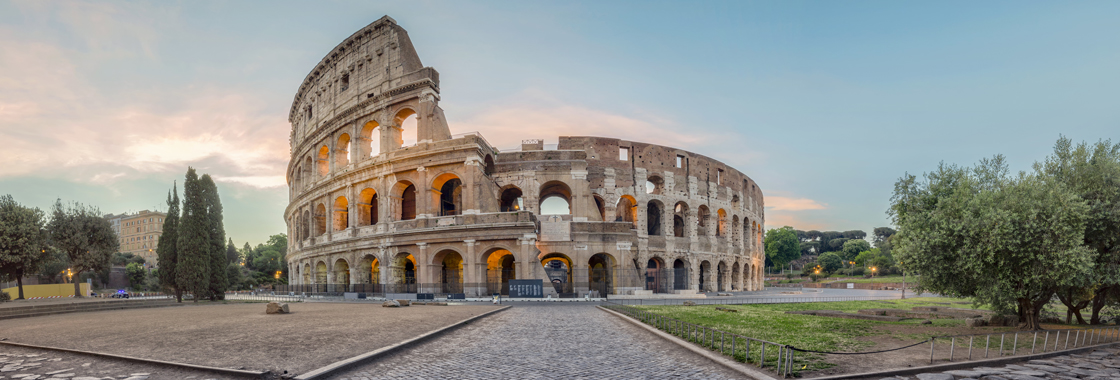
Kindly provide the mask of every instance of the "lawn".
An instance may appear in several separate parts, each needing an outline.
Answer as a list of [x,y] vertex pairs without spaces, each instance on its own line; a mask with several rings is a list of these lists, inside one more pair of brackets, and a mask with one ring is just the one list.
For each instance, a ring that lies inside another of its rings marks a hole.
[[[886,322],[793,314],[786,314],[787,311],[820,310],[836,310],[852,313],[862,309],[877,309],[888,308],[909,309],[916,306],[971,308],[971,302],[961,299],[928,297],[894,300],[775,304],[723,305],[718,307],[734,309],[735,313],[717,310],[716,305],[706,306],[638,306],[643,310],[684,321],[744,336],[792,346],[801,349],[834,352],[855,352],[897,347],[925,340],[932,336],[946,335],[947,330],[965,329],[962,319],[931,319],[932,325],[921,325],[922,319],[912,319],[899,322]],[[829,368],[836,364],[826,360],[823,355],[798,353],[795,357],[796,369],[805,366],[808,371]],[[880,348],[869,338],[874,335],[880,338],[892,338]],[[756,361],[759,352],[752,349],[751,357]],[[775,356],[767,360],[777,360]]]

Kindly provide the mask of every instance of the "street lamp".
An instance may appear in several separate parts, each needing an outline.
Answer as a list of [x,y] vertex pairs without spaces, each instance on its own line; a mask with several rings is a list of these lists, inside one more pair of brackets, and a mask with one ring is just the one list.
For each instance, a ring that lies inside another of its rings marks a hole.
[[875,274],[875,273],[877,269],[876,267],[871,267],[872,275],[874,278]]

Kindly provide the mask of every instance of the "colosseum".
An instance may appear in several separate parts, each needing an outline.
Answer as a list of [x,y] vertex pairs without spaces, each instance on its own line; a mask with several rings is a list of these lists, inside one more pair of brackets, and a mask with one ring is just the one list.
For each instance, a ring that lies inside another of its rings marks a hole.
[[439,72],[423,66],[406,31],[387,15],[358,31],[331,50],[307,76],[296,93],[289,113],[291,156],[286,173],[291,195],[285,214],[289,237],[288,289],[307,292],[406,293],[459,297],[481,297],[498,293],[524,297],[678,297],[713,291],[748,291],[762,288],[764,204],[761,190],[750,177],[712,158],[675,148],[613,138],[586,136],[559,136],[557,145],[545,145],[542,136],[526,136],[518,148],[498,149],[478,133],[452,134],[440,105]]

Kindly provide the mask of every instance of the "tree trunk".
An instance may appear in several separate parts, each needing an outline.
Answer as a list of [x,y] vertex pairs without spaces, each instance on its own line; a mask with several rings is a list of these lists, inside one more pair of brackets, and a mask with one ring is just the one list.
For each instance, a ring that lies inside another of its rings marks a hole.
[[1112,286],[1105,286],[1096,290],[1092,302],[1090,324],[1095,325],[1101,324],[1100,319],[1100,312],[1105,305],[1109,294],[1112,290]]
[[180,303],[182,302],[182,291],[179,289],[177,287],[174,291],[177,302]]
[[1050,298],[1050,296],[1046,296],[1037,301],[1026,298],[1019,298],[1018,300],[1019,308],[1023,316],[1022,322],[1023,324],[1021,328],[1027,330],[1037,330],[1041,329],[1040,316],[1042,308]]
[[[79,298],[83,296],[80,293],[80,282],[78,281],[73,281],[73,278],[72,281],[74,285],[74,294],[75,298]],[[77,275],[81,273],[79,272],[74,274]]]
[[18,296],[17,300],[20,300],[25,299],[23,286],[22,281],[22,276],[16,276],[18,288]]
[[1079,302],[1074,305],[1073,294],[1073,289],[1067,289],[1063,295],[1063,292],[1057,292],[1059,300],[1067,307],[1067,317],[1066,322],[1067,324],[1071,323],[1072,316],[1076,314],[1079,324],[1086,324],[1080,312],[1084,308],[1088,305],[1089,301],[1088,300]]

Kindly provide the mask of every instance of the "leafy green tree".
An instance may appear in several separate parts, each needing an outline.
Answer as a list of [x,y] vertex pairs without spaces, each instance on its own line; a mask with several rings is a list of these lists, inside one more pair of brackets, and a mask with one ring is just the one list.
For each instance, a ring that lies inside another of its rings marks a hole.
[[243,274],[242,272],[243,268],[240,263],[231,263],[227,265],[227,278],[232,289],[239,290],[241,289],[243,280]]
[[[1070,139],[1063,136],[1056,142],[1053,154],[1044,161],[1034,164],[1035,172],[1046,181],[1056,182],[1071,191],[1084,201],[1089,208],[1085,227],[1083,244],[1096,252],[1093,271],[1088,283],[1094,290],[1091,299],[1091,324],[1101,324],[1100,312],[1110,300],[1114,301],[1120,290],[1120,144],[1113,144],[1107,140],[1091,144],[1083,142],[1075,146]],[[1067,290],[1058,294],[1079,294],[1084,292],[1073,290]],[[1081,320],[1079,311],[1076,316]]]
[[228,264],[226,253],[226,240],[224,228],[221,202],[216,185],[213,180],[208,174],[203,174],[199,180],[203,195],[205,207],[206,222],[210,242],[209,253],[209,284],[208,295],[211,300],[224,299],[224,295],[229,285],[226,272]]
[[871,248],[870,244],[865,240],[861,239],[853,239],[845,242],[842,248],[843,255],[842,259],[846,261],[853,261],[859,253],[870,250]]
[[830,251],[841,251],[845,243],[851,239],[844,238],[836,238],[828,241],[827,250]]
[[862,267],[866,267],[870,261],[880,256],[880,250],[877,248],[866,251],[861,252],[855,257],[853,261],[855,261],[857,266]]
[[113,254],[110,260],[111,265],[116,266],[125,266],[130,263],[135,263],[143,265],[147,262],[143,257],[129,253],[122,253],[118,252]]
[[843,267],[843,262],[840,256],[837,252],[826,252],[818,256],[817,262],[822,268],[822,270],[828,273],[832,273],[839,269]]
[[772,229],[767,232],[764,239],[765,249],[766,254],[775,265],[780,268],[784,267],[790,262],[799,258],[801,253],[799,241],[793,228],[788,226],[777,229]]
[[815,253],[820,252],[820,241],[805,241],[800,243],[801,256],[811,255]]
[[1009,175],[1003,156],[998,155],[970,169],[942,164],[933,172],[925,173],[923,182],[913,175],[906,175],[897,181],[888,213],[900,231],[894,236],[895,254],[908,268],[922,273],[917,289],[957,297],[970,297],[978,304],[988,305],[1000,312],[1011,313],[1017,311],[1026,329],[1039,329],[1041,309],[1061,287],[1080,284],[1091,275],[1096,253],[1082,245],[1089,208],[1077,195],[1058,185],[1024,173],[1014,177]]
[[258,271],[269,276],[271,279],[276,271],[280,271],[283,264],[283,255],[272,247],[261,245],[261,249],[254,259],[254,268]]
[[811,230],[805,232],[805,239],[810,241],[815,240],[819,240],[821,237],[821,232],[817,230]]
[[[241,260],[241,255],[230,237],[226,246],[226,258],[228,264],[240,264]],[[232,279],[229,283],[233,284]]]
[[876,227],[873,231],[873,242],[874,246],[878,248],[880,244],[896,233],[894,229],[887,227]]
[[169,290],[174,292],[177,302],[181,302],[183,287],[179,285],[177,275],[179,258],[178,251],[178,239],[180,204],[176,186],[174,184],[173,189],[169,192],[167,200],[168,210],[164,222],[161,235],[158,240],[157,255],[157,262],[160,268],[158,274],[160,288]]
[[131,262],[126,265],[126,275],[133,290],[143,290],[145,280],[147,276],[147,273],[142,264]]
[[254,249],[250,246],[248,242],[246,242],[240,252],[246,267],[251,270],[254,268],[252,266],[255,259],[255,254]]
[[15,279],[18,287],[18,299],[24,299],[22,277],[36,272],[42,264],[50,258],[46,250],[46,237],[44,213],[37,208],[26,207],[17,203],[11,195],[2,195],[0,199],[0,274]]
[[207,202],[205,192],[194,168],[189,168],[186,175],[181,219],[179,225],[177,246],[178,262],[176,268],[176,282],[182,289],[191,291],[194,295],[193,299],[196,303],[200,298],[209,298],[210,284],[210,225],[207,216]]
[[[94,207],[88,207],[76,202],[64,206],[61,200],[57,200],[52,209],[52,217],[47,226],[50,243],[66,254],[74,277],[79,278],[82,273],[89,271],[100,271],[108,266],[111,255],[119,250],[119,243],[116,234],[107,220],[101,217],[99,210]],[[81,297],[79,281],[74,281],[74,289],[75,297]]]
[[859,230],[849,230],[851,231],[846,231],[842,233],[843,237],[849,239],[864,239],[867,235],[865,231]]
[[38,275],[41,277],[46,278],[51,282],[57,282],[60,276],[66,269],[70,267],[68,258],[66,254],[60,250],[52,246],[47,246],[46,251],[47,257],[40,267]]

